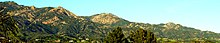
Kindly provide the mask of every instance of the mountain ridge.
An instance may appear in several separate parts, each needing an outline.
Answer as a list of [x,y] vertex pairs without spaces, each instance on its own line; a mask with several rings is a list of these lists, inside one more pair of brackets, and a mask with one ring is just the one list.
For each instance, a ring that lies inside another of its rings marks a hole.
[[24,41],[29,41],[39,39],[56,40],[61,39],[65,40],[82,39],[86,39],[102,41],[102,40],[106,35],[109,32],[113,30],[113,28],[120,27],[122,28],[124,34],[126,35],[130,34],[129,32],[138,30],[139,29],[151,30],[158,38],[158,40],[167,39],[180,41],[185,40],[197,38],[198,39],[202,39],[204,38],[212,40],[219,40],[220,38],[220,34],[218,33],[213,32],[209,31],[202,31],[198,29],[193,28],[184,26],[170,22],[163,24],[157,24],[141,23],[131,22],[122,18],[119,17],[111,13],[102,13],[89,16],[78,16],[75,14],[71,12],[60,6],[56,7],[57,8],[51,7],[49,7],[37,8],[33,6],[28,6],[18,5],[17,3],[8,1],[10,2],[0,2],[0,10],[1,15],[12,15],[12,16],[15,20],[17,22],[18,26],[20,29],[23,36],[18,36]]

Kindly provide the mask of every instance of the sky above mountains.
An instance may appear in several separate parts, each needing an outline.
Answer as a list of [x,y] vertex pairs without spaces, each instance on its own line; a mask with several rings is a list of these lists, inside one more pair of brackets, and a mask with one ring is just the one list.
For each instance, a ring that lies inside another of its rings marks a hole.
[[[220,20],[218,20],[220,17],[219,18],[220,10],[220,0],[179,0],[64,0],[66,1],[60,0],[52,0],[54,1],[48,0],[10,0],[15,2],[21,5],[30,6],[34,6],[39,8],[44,7],[56,7],[61,6],[64,8],[65,8],[70,11],[79,16],[89,16],[100,13],[112,13],[124,19],[134,22],[139,22],[155,24],[163,23],[172,22],[184,25],[185,26],[192,27],[197,29],[204,30],[212,31],[220,33],[220,26],[219,24]],[[11,1],[9,0],[1,0],[1,2],[6,1]]]

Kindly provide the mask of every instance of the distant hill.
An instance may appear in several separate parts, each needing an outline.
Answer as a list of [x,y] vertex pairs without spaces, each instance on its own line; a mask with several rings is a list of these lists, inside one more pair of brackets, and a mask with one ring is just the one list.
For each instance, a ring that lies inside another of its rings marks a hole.
[[[71,12],[60,6],[58,7],[49,7],[37,8],[33,6],[29,6],[19,5],[16,3],[12,1],[8,1],[6,2],[0,2],[0,14],[3,15],[11,15],[12,17],[16,22],[19,28],[22,35],[23,36],[19,36],[20,39],[22,39],[22,41],[30,41],[39,39],[44,40],[48,40],[57,41],[58,39],[67,40],[79,39],[84,40],[90,39],[91,40],[95,40],[102,41],[102,40],[106,35],[109,31],[113,30],[113,28],[120,27],[122,28],[124,34],[127,35],[128,35],[130,31],[134,31],[138,29],[143,29],[152,31],[157,37],[158,40],[175,40],[179,41],[194,40],[215,40],[219,41],[220,39],[220,34],[218,33],[213,32],[209,31],[203,31],[191,27],[183,26],[180,24],[176,24],[171,22],[167,23],[155,24],[145,23],[141,23],[131,22],[122,18],[119,17],[111,13],[105,13],[97,14],[90,16],[78,16],[75,14]],[[4,33],[4,28],[0,28],[2,29],[0,32]],[[0,34],[1,37],[6,37],[2,34]]]

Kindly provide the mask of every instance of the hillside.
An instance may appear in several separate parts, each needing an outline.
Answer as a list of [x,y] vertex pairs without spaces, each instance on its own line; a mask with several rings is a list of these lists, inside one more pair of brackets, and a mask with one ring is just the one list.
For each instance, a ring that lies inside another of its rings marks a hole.
[[[113,30],[113,28],[119,27],[123,28],[121,29],[127,38],[131,31],[135,31],[139,29],[149,30],[154,33],[157,38],[157,40],[165,40],[169,41],[170,40],[181,41],[200,40],[210,40],[215,42],[220,41],[220,34],[218,33],[213,32],[209,31],[201,31],[201,30],[185,26],[183,26],[180,24],[176,24],[171,22],[167,23],[156,24],[144,23],[129,22],[129,21],[119,17],[111,13],[105,13],[97,14],[90,16],[78,16],[75,14],[71,12],[60,6],[56,7],[49,7],[37,8],[33,6],[29,6],[19,5],[18,4],[14,2],[9,1],[7,2],[0,2],[0,7],[1,21],[4,21],[4,19],[5,15],[10,15],[14,20],[17,26],[14,26],[19,28],[17,31],[19,32],[20,36],[15,36],[25,42],[32,41],[40,40],[43,41],[47,40],[52,41],[60,41],[79,40],[99,41],[103,41],[104,37],[111,31]],[[3,35],[7,33],[8,32],[4,32],[3,24],[1,23],[0,37],[2,37],[0,39],[6,39],[4,38],[8,36],[7,35]],[[11,26],[8,24],[6,24],[6,26]],[[5,23],[7,22],[2,22]]]

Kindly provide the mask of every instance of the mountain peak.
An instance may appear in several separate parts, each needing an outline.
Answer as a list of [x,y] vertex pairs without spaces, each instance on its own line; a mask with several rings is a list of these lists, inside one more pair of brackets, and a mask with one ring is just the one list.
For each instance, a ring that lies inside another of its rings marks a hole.
[[97,22],[103,24],[110,24],[118,22],[120,19],[119,17],[114,15],[111,13],[103,13],[99,14],[93,15],[91,20],[94,22]]
[[55,9],[65,10],[67,10],[61,6],[59,6]]
[[103,16],[114,17],[119,18],[117,16],[111,13],[99,13],[101,14],[92,15],[95,16]]
[[58,8],[64,8],[62,6],[58,6]]
[[168,29],[180,29],[178,28],[183,27],[179,24],[176,24],[172,22],[170,22],[166,23],[163,27],[166,27]]
[[18,5],[16,2],[12,1],[6,1],[4,2],[0,2],[1,3],[9,5]]
[[176,25],[176,24],[172,22],[168,22],[168,23],[165,24],[167,25]]
[[50,12],[54,12],[60,14],[64,14],[68,16],[72,16],[76,17],[77,16],[64,8],[60,6],[56,7],[58,8],[54,8],[48,11]]

